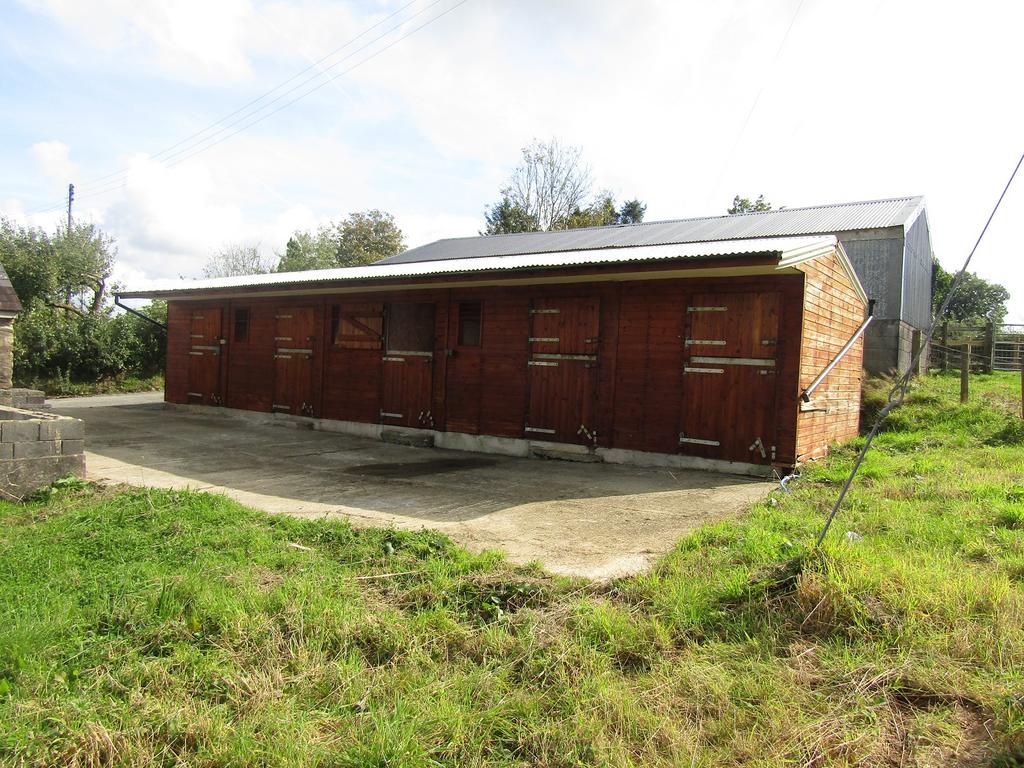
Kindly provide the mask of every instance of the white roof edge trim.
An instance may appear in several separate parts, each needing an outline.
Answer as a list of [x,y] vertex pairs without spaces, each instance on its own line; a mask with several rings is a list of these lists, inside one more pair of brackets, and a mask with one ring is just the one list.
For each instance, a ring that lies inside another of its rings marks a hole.
[[834,251],[843,269],[866,308],[869,303],[869,299],[857,274],[841,242],[834,238],[831,247],[806,248],[789,256],[784,255],[778,266],[779,269],[793,266],[822,256]]
[[119,291],[118,295],[124,298],[146,298],[157,295],[186,295],[199,291],[233,288],[255,288],[265,286],[293,286],[297,288],[324,283],[395,278],[412,278],[433,275],[490,272],[510,272],[533,268],[552,268],[658,260],[732,256],[753,254],[776,253],[784,260],[801,257],[812,258],[834,249],[838,241],[834,235],[757,238],[663,245],[634,246],[520,255],[483,257],[466,260],[457,259],[351,267],[300,272],[263,274],[191,281],[155,281],[143,288]]

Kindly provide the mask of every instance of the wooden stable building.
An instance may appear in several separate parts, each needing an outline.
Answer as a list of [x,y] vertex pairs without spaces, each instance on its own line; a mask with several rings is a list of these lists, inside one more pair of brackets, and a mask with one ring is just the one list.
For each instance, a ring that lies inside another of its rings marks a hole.
[[615,226],[595,247],[565,247],[575,232],[539,233],[440,241],[366,267],[203,280],[122,293],[120,297],[168,299],[167,402],[264,412],[276,419],[309,420],[314,427],[452,448],[525,455],[589,457],[610,462],[706,467],[763,475],[825,454],[830,444],[858,434],[863,331],[868,321],[868,302],[843,249],[834,236],[764,238],[709,242],[618,245]]

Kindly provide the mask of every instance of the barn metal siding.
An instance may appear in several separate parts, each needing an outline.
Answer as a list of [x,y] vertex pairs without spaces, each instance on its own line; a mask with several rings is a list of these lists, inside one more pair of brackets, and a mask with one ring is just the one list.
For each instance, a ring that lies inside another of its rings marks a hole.
[[900,319],[919,329],[925,328],[931,319],[932,309],[932,252],[927,214],[923,211],[906,231],[905,244],[903,284],[903,305]]
[[850,238],[844,239],[841,235],[840,239],[869,299],[875,300],[875,316],[881,319],[899,319],[901,312],[903,281],[902,269],[904,242],[901,230],[895,230],[899,233],[876,239]]

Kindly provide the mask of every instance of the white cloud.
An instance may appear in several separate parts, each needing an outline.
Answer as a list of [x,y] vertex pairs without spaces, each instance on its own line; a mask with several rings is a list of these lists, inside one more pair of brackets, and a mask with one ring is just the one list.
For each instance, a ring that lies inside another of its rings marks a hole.
[[199,82],[214,80],[233,81],[246,77],[250,71],[243,40],[244,31],[254,12],[248,0],[177,0],[173,2],[146,0],[22,0],[30,8],[47,14],[57,22],[84,38],[87,44],[109,53],[133,52],[142,61],[148,61],[167,74]]
[[70,160],[70,146],[60,141],[52,140],[34,143],[31,148],[31,154],[45,177],[58,186],[65,185],[77,176],[78,166]]
[[[649,219],[721,213],[735,193],[764,195],[777,204],[803,205],[907,194],[927,194],[936,252],[949,269],[966,254],[1015,157],[1024,110],[1012,79],[1024,6],[984,1],[966,15],[951,6],[916,0],[894,5],[804,2],[780,54],[779,45],[799,4],[795,0],[699,2],[652,0],[643,9],[613,0],[516,1],[472,0],[314,95],[204,154],[168,170],[136,153],[125,192],[80,202],[120,238],[122,258],[152,277],[196,273],[207,253],[225,242],[242,240],[280,249],[291,231],[373,206],[393,211],[412,245],[437,237],[474,234],[524,142],[553,136],[582,146],[599,185],[647,201]],[[117,66],[204,86],[194,93],[221,95],[174,116],[204,124],[328,53],[403,3],[217,1],[35,0],[31,6],[45,12]],[[1011,222],[1024,214],[1024,191],[1010,196],[974,267],[1019,293],[1024,277]],[[56,182],[71,154],[53,147],[47,156]],[[75,142],[75,159],[94,176],[113,170],[84,163],[89,148]],[[447,0],[404,28],[409,31],[455,1]],[[1014,317],[1024,322],[1024,295],[1014,297]],[[137,135],[132,146],[153,152],[148,135]]]

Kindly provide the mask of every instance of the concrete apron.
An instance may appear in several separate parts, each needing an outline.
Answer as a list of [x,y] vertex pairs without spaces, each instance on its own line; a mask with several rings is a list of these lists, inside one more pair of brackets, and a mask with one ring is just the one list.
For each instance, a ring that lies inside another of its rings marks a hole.
[[[154,397],[126,396],[54,401],[54,410],[86,421],[88,472],[93,479],[143,486],[200,490],[224,494],[251,507],[303,517],[345,518],[358,526],[391,526],[407,530],[438,529],[472,551],[502,549],[513,562],[541,561],[551,572],[605,579],[642,571],[679,539],[703,523],[736,515],[767,494],[774,484],[740,477],[687,469],[634,467],[521,458],[396,445],[365,438],[313,430],[296,421],[276,420],[278,426],[253,420],[212,417],[221,409],[204,409],[199,413],[167,408]],[[280,424],[307,428],[279,429]]]
[[190,413],[239,419],[251,423],[292,427],[339,433],[417,447],[436,448],[526,458],[550,458],[571,461],[592,461],[641,467],[660,467],[678,469],[698,469],[767,479],[773,475],[773,467],[768,465],[635,450],[596,447],[528,439],[481,435],[300,416],[276,412],[268,413],[220,407],[165,403],[165,407]]

